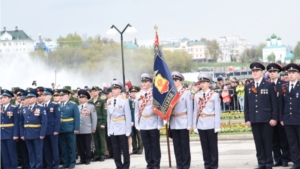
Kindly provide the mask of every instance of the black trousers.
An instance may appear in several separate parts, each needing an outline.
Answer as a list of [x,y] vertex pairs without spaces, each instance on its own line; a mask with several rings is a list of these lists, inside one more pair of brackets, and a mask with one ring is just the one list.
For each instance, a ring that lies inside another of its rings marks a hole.
[[172,130],[171,128],[171,132],[173,139],[173,143],[175,155],[176,161],[177,169],[189,169],[190,167],[191,158],[190,151],[190,145],[189,130],[185,129],[179,130]]
[[214,129],[204,130],[202,130],[198,129],[200,139],[203,155],[204,165],[205,169],[218,168],[218,140],[217,133],[214,132]]
[[109,154],[109,156],[113,156],[114,155],[112,146],[111,139],[112,138],[108,137],[107,126],[105,126],[105,134],[107,147]]
[[290,155],[292,160],[295,165],[300,167],[300,125],[284,125],[287,137],[289,143],[290,151]]
[[270,125],[269,123],[252,123],[251,125],[252,127],[252,131],[255,143],[256,149],[257,154],[256,154],[259,166],[271,167],[273,166],[272,149],[272,141],[273,129]]
[[275,162],[284,162],[288,163],[290,159],[289,146],[287,139],[286,133],[284,128],[280,123],[280,121],[277,121],[277,125],[273,127],[273,158]]
[[[114,154],[114,159],[117,169],[129,169],[130,165],[130,160],[128,144],[128,137],[125,135],[113,135],[111,136],[110,136]],[[124,162],[122,164],[121,155],[121,148],[123,152],[123,160]]]
[[160,167],[161,154],[160,143],[160,135],[159,130],[155,129],[151,130],[140,130],[144,147],[145,153],[145,157],[147,164],[147,169],[159,169]]
[[132,153],[142,153],[143,151],[143,145],[141,136],[140,131],[135,128],[135,126],[133,126],[132,129],[133,130],[132,133]]
[[77,136],[76,134],[76,139],[77,143],[78,151],[80,157],[80,161],[84,163],[86,163],[90,162],[92,157],[91,152],[91,147],[92,135],[90,134],[78,134]]

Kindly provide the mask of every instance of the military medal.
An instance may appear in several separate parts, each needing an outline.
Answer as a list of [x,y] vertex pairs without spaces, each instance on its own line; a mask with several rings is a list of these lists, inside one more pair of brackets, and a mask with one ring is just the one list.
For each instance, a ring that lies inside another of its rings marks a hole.
[[279,97],[279,92],[277,92],[277,97]]
[[263,94],[264,94],[263,91],[263,89],[261,89],[260,93]]
[[35,117],[36,116],[40,116],[40,109],[37,108],[34,112]]
[[10,119],[13,115],[13,112],[9,111],[8,113],[7,111],[7,115]]
[[264,89],[266,90],[266,94],[268,94],[268,89]]
[[249,95],[251,93],[251,89],[249,87]]
[[50,108],[50,112],[53,112],[55,110],[52,108]]
[[122,107],[122,105],[119,105],[118,108],[121,109]]
[[296,93],[296,98],[300,97],[299,96],[299,93]]

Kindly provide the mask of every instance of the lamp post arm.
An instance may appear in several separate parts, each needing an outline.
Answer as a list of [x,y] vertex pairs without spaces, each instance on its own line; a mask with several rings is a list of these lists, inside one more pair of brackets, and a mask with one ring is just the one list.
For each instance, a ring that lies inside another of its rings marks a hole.
[[122,34],[125,32],[128,27],[131,27],[130,23],[129,25],[128,23],[121,33]]
[[113,26],[112,24],[111,29],[114,28],[121,34],[123,33],[114,25]]

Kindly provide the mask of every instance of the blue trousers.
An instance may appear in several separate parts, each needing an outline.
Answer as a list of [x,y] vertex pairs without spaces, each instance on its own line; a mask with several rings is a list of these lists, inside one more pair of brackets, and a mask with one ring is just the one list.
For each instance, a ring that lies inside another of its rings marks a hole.
[[69,133],[60,133],[59,136],[59,143],[61,151],[61,158],[63,163],[63,167],[75,167],[76,162],[75,157],[75,134],[71,132]]
[[44,139],[44,146],[43,148],[45,160],[46,166],[47,169],[58,169],[59,167],[59,160],[58,143],[58,135],[46,135]]
[[9,139],[7,140],[1,140],[1,148],[2,164],[4,169],[17,169],[18,167],[18,160],[16,150],[16,143],[13,139]]
[[42,153],[43,151],[43,139],[42,141],[39,137],[38,139],[25,139],[25,140],[28,150],[30,164],[30,168],[33,169],[42,169],[43,167],[43,163],[42,165],[43,159]]
[[25,141],[21,139],[19,139],[18,142],[20,148],[22,159],[22,168],[25,169],[30,169],[30,165],[29,161],[28,152],[27,146]]

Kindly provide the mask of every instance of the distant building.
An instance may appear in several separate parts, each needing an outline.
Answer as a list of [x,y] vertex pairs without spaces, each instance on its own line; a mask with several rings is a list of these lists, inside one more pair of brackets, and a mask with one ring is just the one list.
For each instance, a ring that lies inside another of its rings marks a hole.
[[33,51],[34,49],[35,42],[22,30],[18,30],[18,28],[16,25],[15,30],[7,31],[5,27],[4,27],[3,31],[0,32],[0,56],[7,55],[20,55],[26,54],[29,52]]
[[267,45],[266,47],[262,49],[263,55],[263,60],[264,62],[268,62],[268,56],[273,53],[275,54],[275,62],[281,61],[279,62],[284,63],[290,63],[290,62],[294,55],[289,51],[288,51],[286,46],[282,45],[281,38],[276,36],[274,33],[271,37],[266,39],[267,43]]
[[135,44],[131,42],[125,42],[123,43],[125,48],[130,49],[138,49],[139,48],[138,45]]
[[250,48],[250,47],[249,43],[248,45],[245,38],[238,36],[223,36],[218,39],[219,46],[222,52],[219,57],[218,60],[218,62],[231,62],[233,58],[234,59],[238,61],[243,52],[246,48]]
[[56,42],[50,40],[44,39],[43,40],[40,34],[39,36],[39,40],[35,42],[36,45],[34,46],[34,50],[42,49],[46,52],[48,52],[53,51],[57,49],[58,45]]
[[196,62],[203,62],[207,60],[208,58],[208,52],[206,52],[207,50],[205,43],[200,40],[190,40],[186,38],[185,38],[178,40],[174,39],[171,41],[164,40],[160,41],[160,43],[163,47],[163,50],[168,50],[172,52],[176,51],[180,51],[184,50],[185,51],[192,56],[192,60]]

